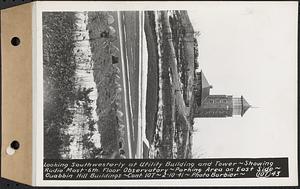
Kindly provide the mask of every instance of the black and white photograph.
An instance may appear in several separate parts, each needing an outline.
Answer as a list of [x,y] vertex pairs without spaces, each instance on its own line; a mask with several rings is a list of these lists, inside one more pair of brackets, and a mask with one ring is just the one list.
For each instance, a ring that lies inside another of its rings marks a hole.
[[[125,159],[162,160],[195,160],[221,158],[285,158],[289,165],[286,169],[295,179],[297,155],[297,9],[296,3],[228,2],[216,2],[190,3],[190,5],[161,3],[162,8],[136,3],[136,7],[124,8],[102,9],[100,1],[85,8],[78,3],[73,8],[69,7],[53,10],[40,6],[42,61],[42,78],[43,126],[42,144],[44,160],[92,160],[96,162]],[[281,171],[271,172],[272,176],[279,175]]]

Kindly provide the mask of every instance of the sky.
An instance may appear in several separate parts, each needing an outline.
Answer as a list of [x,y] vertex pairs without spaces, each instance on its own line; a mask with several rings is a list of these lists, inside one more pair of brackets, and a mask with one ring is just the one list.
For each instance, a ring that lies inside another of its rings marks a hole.
[[243,117],[216,118],[195,118],[193,141],[193,153],[195,158],[222,157],[286,157],[296,153],[296,135],[297,117],[296,113],[297,103],[296,99],[297,89],[297,3],[254,3],[238,2],[236,3],[207,3],[188,11],[194,30],[202,32],[198,39],[199,47],[199,63],[208,81],[213,87],[210,94],[222,94],[238,96],[243,95],[250,105],[260,108],[250,108]]

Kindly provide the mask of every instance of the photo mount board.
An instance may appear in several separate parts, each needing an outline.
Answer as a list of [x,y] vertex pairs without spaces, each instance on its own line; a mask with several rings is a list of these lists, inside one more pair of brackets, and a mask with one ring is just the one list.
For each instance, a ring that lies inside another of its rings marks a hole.
[[[32,115],[34,103],[35,95],[33,84],[35,77],[33,64],[35,57],[33,50],[35,33],[32,28],[35,28],[33,10],[34,3],[24,5],[4,10],[1,11],[1,39],[2,47],[1,51],[2,55],[2,136],[1,176],[5,178],[30,185],[36,185],[35,179],[36,177],[34,160],[33,154],[37,155],[34,150],[35,142],[33,141],[36,135],[33,125],[33,120],[36,115]],[[20,148],[12,155],[7,155],[7,149],[14,140],[20,142]],[[10,44],[13,37],[19,37],[21,41],[20,46],[14,46]],[[67,181],[63,185],[71,184],[71,182]],[[78,185],[82,186],[87,182],[83,182]],[[130,179],[126,185],[130,185]],[[150,184],[150,180],[144,182]],[[221,182],[216,186],[222,186]],[[159,183],[165,182],[161,179]],[[51,183],[55,185],[56,180]]]
[[[1,11],[1,52],[2,89],[2,130],[1,153],[1,176],[5,178],[30,185],[32,185],[32,3],[22,5],[2,10]],[[20,145],[19,149],[12,155],[7,155],[7,150],[13,141],[18,141]],[[19,46],[14,46],[10,43],[13,37],[17,37],[21,40]]]

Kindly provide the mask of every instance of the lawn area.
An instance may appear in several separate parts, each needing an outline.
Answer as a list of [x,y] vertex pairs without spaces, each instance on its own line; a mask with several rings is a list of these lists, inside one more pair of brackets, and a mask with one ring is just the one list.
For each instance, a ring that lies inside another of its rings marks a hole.
[[148,85],[147,87],[148,89],[146,93],[146,136],[149,142],[152,143],[154,139],[153,136],[155,132],[156,120],[157,120],[158,100],[158,81],[159,83],[158,76],[158,51],[157,47],[158,47],[156,34],[155,31],[155,26],[154,15],[153,11],[146,11],[145,14],[145,31],[147,44],[148,56],[148,74],[147,81]]

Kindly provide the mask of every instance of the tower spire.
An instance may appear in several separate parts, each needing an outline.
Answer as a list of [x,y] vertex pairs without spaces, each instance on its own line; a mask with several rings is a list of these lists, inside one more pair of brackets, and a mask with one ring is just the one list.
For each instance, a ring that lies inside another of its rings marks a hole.
[[251,107],[252,107],[245,99],[242,95],[241,97],[242,107],[241,116],[243,116],[247,110]]

